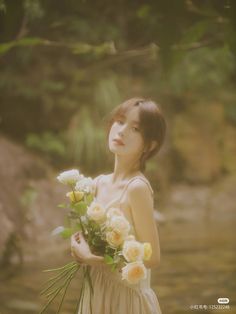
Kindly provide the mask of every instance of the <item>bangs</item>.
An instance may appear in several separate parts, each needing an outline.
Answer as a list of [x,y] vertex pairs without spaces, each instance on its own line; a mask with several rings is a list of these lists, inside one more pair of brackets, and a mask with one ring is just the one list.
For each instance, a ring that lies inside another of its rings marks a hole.
[[[140,98],[133,98],[126,101],[116,108],[115,109],[111,114],[111,119],[113,122],[120,118],[125,118],[127,112],[133,108],[133,107],[138,106],[139,108],[139,103],[144,100]],[[140,116],[140,111],[139,114]]]

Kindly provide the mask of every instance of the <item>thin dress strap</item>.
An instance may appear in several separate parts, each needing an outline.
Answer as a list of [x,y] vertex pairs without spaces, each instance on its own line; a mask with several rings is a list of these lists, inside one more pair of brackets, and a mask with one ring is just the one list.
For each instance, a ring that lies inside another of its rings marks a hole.
[[96,180],[95,187],[95,198],[97,195],[97,191],[98,183],[101,178],[101,177],[105,176],[102,174],[98,176]]
[[119,201],[121,200],[128,187],[130,183],[138,179],[140,179],[147,184],[150,190],[152,195],[154,194],[153,190],[148,180],[145,178],[141,176],[136,176],[132,178],[127,182],[127,183],[124,188],[118,200]]
[[[117,198],[108,203],[106,207],[107,208],[115,203],[119,202],[119,204],[121,200],[129,185],[129,184],[135,180],[140,179],[142,180],[148,185],[152,195],[153,195],[153,191],[151,186],[148,180],[145,178],[141,176],[136,176],[132,178],[126,183],[126,184],[123,189],[120,196]],[[95,199],[97,196],[97,189],[98,183],[101,177],[104,176],[103,173],[101,176],[100,174],[97,178],[95,186]]]

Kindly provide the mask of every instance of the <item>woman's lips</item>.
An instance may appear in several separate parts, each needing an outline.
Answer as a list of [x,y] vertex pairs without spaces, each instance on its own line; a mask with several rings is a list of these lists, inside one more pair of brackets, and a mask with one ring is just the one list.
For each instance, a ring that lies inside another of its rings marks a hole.
[[124,144],[121,140],[117,139],[113,139],[113,140],[116,144],[124,146]]

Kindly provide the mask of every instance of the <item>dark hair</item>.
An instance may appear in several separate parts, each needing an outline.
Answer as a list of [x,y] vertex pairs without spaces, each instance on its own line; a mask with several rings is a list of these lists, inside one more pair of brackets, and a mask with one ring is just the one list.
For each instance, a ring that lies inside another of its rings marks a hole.
[[[138,105],[139,109],[140,130],[143,137],[145,146],[147,147],[147,151],[141,156],[140,163],[140,168],[142,171],[145,170],[145,163],[148,159],[157,154],[161,147],[164,141],[166,132],[166,123],[163,115],[161,111],[159,106],[154,101],[146,99],[140,98],[132,98],[115,107],[108,117],[107,126],[107,134],[109,134],[110,129],[112,125],[116,120],[122,116],[130,109]],[[152,141],[156,141],[157,145],[150,151]]]

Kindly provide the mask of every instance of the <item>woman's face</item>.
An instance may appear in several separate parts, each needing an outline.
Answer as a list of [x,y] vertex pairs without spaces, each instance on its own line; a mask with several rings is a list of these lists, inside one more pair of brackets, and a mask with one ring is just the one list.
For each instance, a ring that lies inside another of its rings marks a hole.
[[140,131],[139,120],[139,107],[133,107],[121,117],[116,119],[112,125],[109,134],[109,148],[111,152],[121,155],[128,155],[140,158],[144,148],[144,141],[142,135]]

